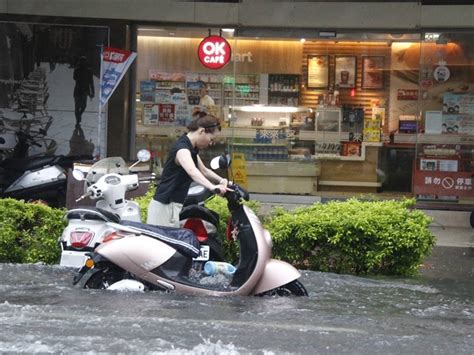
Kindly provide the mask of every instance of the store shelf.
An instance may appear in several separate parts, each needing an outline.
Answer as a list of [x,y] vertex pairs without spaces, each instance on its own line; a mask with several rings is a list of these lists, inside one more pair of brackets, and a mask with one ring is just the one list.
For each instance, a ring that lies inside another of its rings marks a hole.
[[268,89],[268,100],[269,104],[274,105],[294,106],[298,106],[299,102],[300,93],[299,89],[300,75],[296,74],[269,74]]
[[474,138],[473,136],[457,134],[394,134],[394,143],[414,144],[418,143],[431,144],[474,144]]
[[264,143],[250,142],[248,143],[231,143],[232,146],[252,146],[273,147],[287,147],[287,144],[283,143]]

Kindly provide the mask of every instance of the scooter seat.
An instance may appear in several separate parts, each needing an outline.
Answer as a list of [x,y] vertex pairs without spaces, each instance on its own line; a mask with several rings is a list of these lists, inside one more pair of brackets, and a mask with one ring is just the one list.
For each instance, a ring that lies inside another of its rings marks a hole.
[[122,220],[120,224],[125,226],[132,227],[141,233],[159,240],[171,246],[180,252],[188,256],[193,257],[199,256],[200,250],[200,245],[194,233],[190,230],[186,229],[152,225],[136,222]]
[[118,215],[106,210],[100,208],[86,207],[78,207],[80,208],[71,209],[66,213],[65,218],[70,219],[77,219],[100,220],[106,222],[120,223],[122,221]]
[[214,211],[210,210],[203,206],[199,205],[190,205],[182,208],[180,215],[180,220],[191,218],[197,218],[202,219],[214,225],[214,226],[218,226],[219,222],[219,215]]

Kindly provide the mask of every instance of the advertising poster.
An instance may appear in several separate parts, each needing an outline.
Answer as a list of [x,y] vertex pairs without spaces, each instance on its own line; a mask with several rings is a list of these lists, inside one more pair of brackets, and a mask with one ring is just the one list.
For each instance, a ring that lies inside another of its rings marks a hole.
[[145,125],[157,125],[158,123],[158,112],[159,112],[158,108],[158,104],[144,104],[143,107],[143,121]]
[[355,88],[356,72],[356,56],[337,56],[335,60],[335,74],[336,88]]
[[[33,141],[20,158],[49,155],[88,156],[92,157],[101,152],[105,153],[106,144],[105,121],[107,114],[104,109],[99,119],[99,94],[100,58],[101,46],[108,46],[109,30],[105,27],[54,25],[14,22],[0,22],[0,123],[7,133],[15,135],[27,134],[33,137]],[[7,158],[10,152],[1,152]],[[102,127],[99,139],[99,127]],[[97,147],[100,140],[102,147]]]
[[474,94],[472,93],[461,94],[457,93],[445,93],[443,96],[443,113],[452,114],[467,114],[474,115]]
[[458,114],[460,115],[443,114],[441,124],[443,134],[474,134],[474,115],[464,115]]
[[149,78],[150,80],[161,81],[172,81],[174,82],[185,81],[185,75],[184,73],[174,72],[166,72],[154,69],[150,69],[149,72]]
[[158,104],[158,120],[159,124],[170,125],[174,125],[175,123],[175,105],[173,104]]
[[384,75],[383,71],[385,58],[381,56],[362,57],[362,89],[382,89],[384,85]]
[[308,88],[327,88],[329,80],[329,57],[326,55],[312,55],[308,57],[308,76],[307,78]]
[[425,114],[425,134],[441,134],[442,132],[442,112],[438,111],[426,111]]

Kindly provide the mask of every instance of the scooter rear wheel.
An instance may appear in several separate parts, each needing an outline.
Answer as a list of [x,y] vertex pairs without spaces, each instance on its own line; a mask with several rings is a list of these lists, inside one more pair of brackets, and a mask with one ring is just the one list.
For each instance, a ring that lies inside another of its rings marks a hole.
[[106,289],[113,284],[123,279],[125,275],[124,271],[116,269],[106,268],[104,269],[100,269],[90,277],[84,285],[84,289]]
[[303,284],[297,280],[295,280],[287,284],[271,290],[257,295],[258,296],[287,296],[285,297],[292,296],[308,296],[308,293]]

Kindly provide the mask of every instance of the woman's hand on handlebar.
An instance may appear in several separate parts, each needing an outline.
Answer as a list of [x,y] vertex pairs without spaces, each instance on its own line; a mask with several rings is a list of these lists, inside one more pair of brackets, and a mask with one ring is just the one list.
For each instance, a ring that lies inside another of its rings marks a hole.
[[222,179],[218,185],[215,185],[214,189],[213,187],[213,192],[220,195],[220,196],[224,196],[225,193],[229,191],[234,191],[228,186],[230,186],[227,180],[228,179]]

